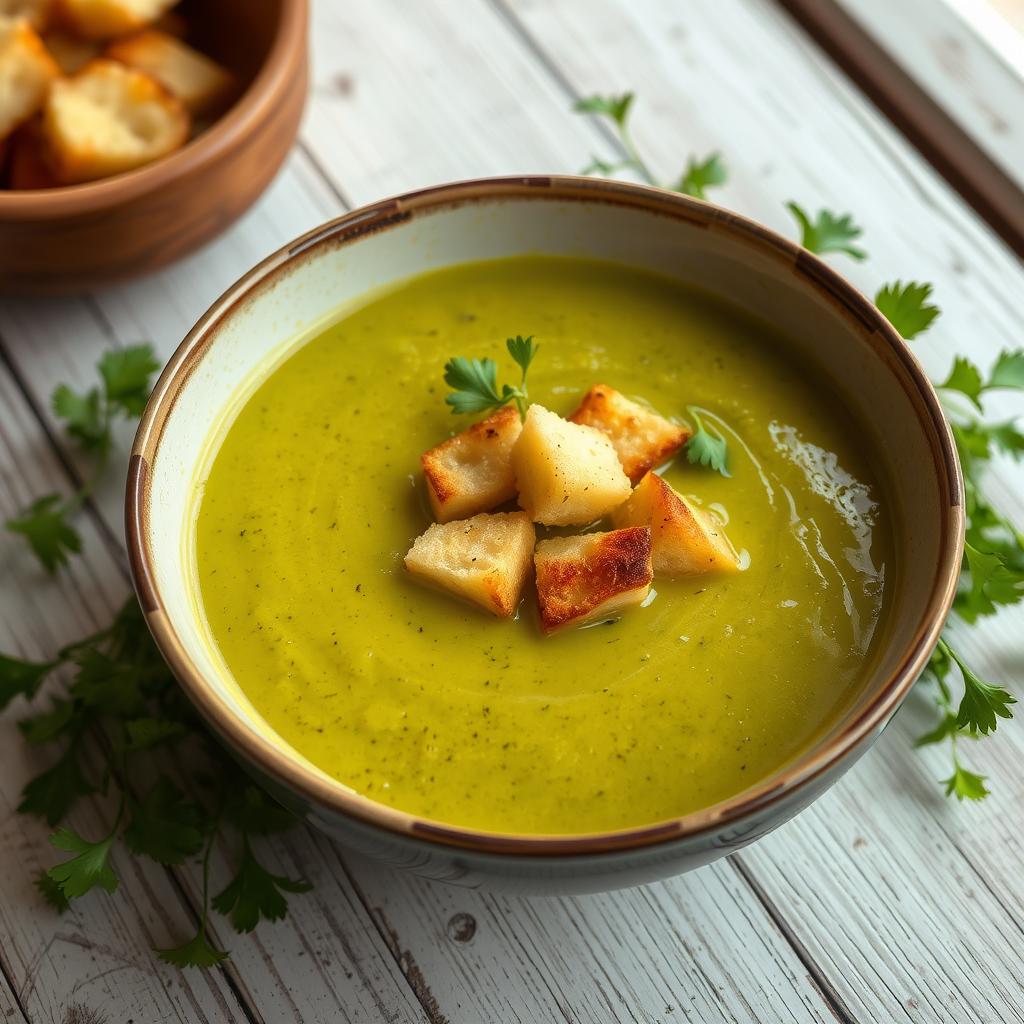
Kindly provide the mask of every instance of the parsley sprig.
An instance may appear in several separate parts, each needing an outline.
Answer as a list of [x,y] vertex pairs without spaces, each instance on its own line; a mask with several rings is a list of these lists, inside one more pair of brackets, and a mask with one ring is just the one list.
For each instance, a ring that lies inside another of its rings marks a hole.
[[[208,936],[210,907],[229,916],[237,931],[250,931],[262,919],[277,920],[287,912],[286,894],[305,892],[309,887],[304,881],[272,874],[259,863],[253,848],[253,838],[297,825],[297,819],[247,778],[207,729],[180,690],[152,640],[135,598],[127,601],[110,626],[60,650],[54,658],[39,663],[0,655],[0,711],[18,696],[32,702],[46,679],[55,676],[48,707],[20,720],[19,727],[26,742],[56,749],[53,765],[26,784],[18,810],[58,827],[49,841],[69,856],[36,879],[42,896],[60,911],[98,887],[112,893],[119,883],[111,856],[120,843],[131,853],[171,867],[201,857],[203,899],[197,934],[179,947],[157,951],[161,958],[179,966],[212,966],[227,957]],[[103,836],[91,840],[62,824],[81,797],[115,790],[119,807]],[[209,862],[214,844],[236,834],[241,850],[233,879],[221,893],[209,898]],[[131,781],[155,770],[156,780],[141,790]],[[159,752],[169,751],[178,767],[173,778]]]
[[490,358],[481,359],[458,357],[451,358],[444,366],[444,380],[454,391],[445,397],[445,402],[451,407],[453,414],[469,414],[494,411],[514,400],[524,420],[529,399],[527,388],[527,372],[540,346],[534,342],[532,335],[527,337],[518,336],[507,339],[506,344],[509,353],[521,370],[521,380],[517,387],[505,383],[499,393],[497,386],[497,364]]
[[[988,501],[983,488],[983,474],[995,454],[1024,459],[1024,436],[1015,419],[991,423],[984,418],[983,397],[996,390],[1024,391],[1024,349],[1002,352],[986,374],[966,357],[957,356],[945,379],[936,383],[949,416],[965,479],[967,531],[963,570],[954,610],[967,625],[1024,599],[1024,533]],[[986,778],[967,769],[961,760],[957,740],[991,735],[1000,719],[1010,719],[1015,700],[1004,687],[982,680],[953,648],[947,629],[922,678],[933,682],[939,723],[917,742],[919,746],[948,742],[953,772],[943,783],[948,794],[977,801],[987,795]],[[874,302],[901,336],[909,341],[928,331],[941,313],[932,301],[931,283],[898,280],[879,288]],[[799,226],[802,246],[817,254],[839,253],[861,262],[868,254],[854,243],[863,233],[851,216],[822,209],[812,218],[798,203],[785,204]],[[618,133],[626,159],[614,163],[596,158],[584,173],[610,174],[622,170],[636,171],[649,183],[658,184],[632,141],[627,122],[635,98],[631,92],[616,96],[593,96],[576,104],[575,110],[610,118]],[[695,410],[689,410],[697,429],[685,448],[690,461],[726,473],[727,448],[725,438],[707,430]],[[702,163],[692,159],[673,190],[704,198],[704,189],[725,183],[725,165],[717,154]],[[964,691],[958,702],[954,700],[950,680],[958,674]]]
[[58,386],[52,396],[52,409],[63,422],[65,429],[93,459],[92,471],[78,490],[68,497],[52,494],[42,496],[6,522],[6,529],[23,536],[42,565],[51,575],[67,563],[71,555],[81,553],[81,538],[73,523],[74,517],[94,491],[107,466],[112,446],[112,426],[117,418],[135,418],[140,415],[150,392],[151,376],[160,367],[149,345],[110,350],[102,356],[97,367],[101,383],[81,394],[64,385]]

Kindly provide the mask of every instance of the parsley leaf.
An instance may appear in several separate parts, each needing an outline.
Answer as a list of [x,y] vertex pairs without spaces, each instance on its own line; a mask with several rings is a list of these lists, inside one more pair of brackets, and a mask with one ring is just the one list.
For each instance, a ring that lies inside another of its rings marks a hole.
[[17,725],[28,743],[36,745],[50,742],[75,728],[78,719],[76,704],[72,701],[56,698],[51,700],[51,710],[20,720]]
[[992,389],[1000,388],[1019,389],[1024,389],[1024,348],[1013,351],[1003,351],[995,362],[991,371],[987,388]]
[[983,800],[990,792],[985,785],[987,777],[967,770],[958,762],[954,762],[954,773],[949,779],[943,780],[946,796],[955,795],[961,802],[964,798],[974,801]]
[[456,390],[446,396],[445,401],[455,414],[475,413],[499,409],[510,401],[515,401],[523,418],[525,418],[528,395],[526,383],[528,369],[540,346],[533,341],[533,336],[523,337],[507,338],[506,346],[513,359],[522,369],[521,381],[518,388],[505,384],[499,394],[497,383],[497,365],[492,359],[469,359],[462,357],[453,357],[444,365],[444,382]]
[[79,797],[88,795],[95,791],[95,787],[88,781],[79,762],[77,744],[73,742],[54,765],[28,782],[24,788],[18,809],[19,813],[36,815],[46,820],[48,824],[55,825],[65,817]]
[[1009,719],[1013,717],[1008,706],[1017,702],[1003,687],[983,681],[969,668],[953,648],[943,639],[938,643],[950,659],[959,667],[966,688],[956,715],[959,729],[984,735],[994,731],[997,726],[997,718]]
[[109,862],[109,857],[116,832],[97,842],[89,842],[69,828],[61,828],[50,837],[50,843],[59,849],[76,854],[72,858],[51,868],[48,873],[68,901],[82,896],[98,885],[110,892],[116,891],[118,880]]
[[129,418],[135,418],[141,415],[151,390],[151,377],[160,365],[155,358],[152,348],[148,345],[138,345],[132,347],[110,350],[101,357],[98,368],[104,387],[106,401],[113,410]]
[[706,428],[696,408],[688,407],[688,412],[693,418],[696,429],[684,446],[689,462],[713,469],[726,477],[730,476],[727,467],[727,442],[721,434],[713,433]]
[[875,304],[897,332],[906,340],[910,340],[925,332],[940,314],[940,309],[928,301],[932,292],[932,285],[928,283],[906,282],[896,281],[881,288],[875,296]]
[[4,709],[14,697],[20,695],[30,700],[34,697],[44,679],[52,669],[56,667],[57,662],[32,662],[0,654],[0,710]]
[[816,254],[822,255],[831,252],[845,253],[854,259],[860,261],[866,258],[866,252],[850,244],[862,235],[862,229],[854,224],[849,213],[838,216],[830,211],[823,209],[818,212],[816,219],[812,221],[807,214],[797,203],[790,201],[785,205],[797,221],[801,229],[803,247]]
[[135,807],[131,821],[124,833],[124,841],[134,853],[143,854],[164,865],[174,865],[199,852],[203,845],[205,816],[200,806],[185,799],[180,790],[169,779],[161,778]]
[[213,899],[212,905],[219,912],[230,916],[235,929],[240,932],[248,932],[254,929],[261,919],[277,920],[285,916],[288,904],[283,893],[304,893],[312,887],[304,881],[273,875],[260,865],[253,855],[247,839],[244,842],[242,861],[235,876],[229,885]]
[[60,914],[65,913],[69,908],[70,904],[61,887],[50,875],[48,871],[43,870],[37,873],[34,880],[34,884],[42,896],[45,902],[55,909]]
[[958,593],[955,606],[959,614],[968,622],[973,623],[978,617],[994,614],[997,605],[1012,605],[1024,599],[1024,572],[1008,567],[1003,556],[995,552],[979,550],[968,542],[964,548],[970,575],[970,587]]
[[227,959],[228,952],[217,949],[206,935],[206,924],[204,919],[197,933],[192,939],[178,947],[156,949],[159,960],[182,969],[189,967],[210,968],[218,965]]
[[977,367],[966,358],[957,355],[948,377],[939,387],[945,390],[955,391],[967,397],[980,412],[981,408],[980,398],[985,388],[981,374]]
[[720,154],[716,152],[711,154],[702,162],[690,156],[683,174],[675,186],[675,191],[703,200],[707,200],[706,189],[723,185],[727,179],[727,172],[725,164]]
[[297,825],[300,820],[264,790],[250,782],[239,772],[229,785],[225,796],[224,817],[241,832],[250,835],[263,835],[284,831]]
[[594,95],[579,99],[574,105],[574,110],[579,113],[586,113],[607,117],[620,127],[626,124],[634,96],[631,91],[620,95]]
[[124,721],[124,738],[120,745],[123,751],[137,751],[148,750],[160,745],[182,738],[189,731],[183,722],[166,719],[143,717]]
[[619,95],[595,95],[578,100],[573,107],[577,113],[593,114],[608,118],[615,127],[625,158],[614,162],[609,162],[597,157],[581,173],[588,174],[596,172],[605,175],[621,170],[633,169],[649,184],[657,184],[657,181],[638,150],[631,136],[628,123],[634,98],[633,93],[629,92]]
[[105,419],[100,392],[95,387],[83,395],[73,392],[67,385],[59,385],[52,395],[52,406],[55,413],[65,421],[65,428],[70,435],[78,440],[86,450],[105,451],[110,443],[109,423]]
[[9,531],[24,535],[30,547],[47,571],[52,574],[68,562],[69,556],[81,552],[81,537],[67,519],[68,507],[62,503],[58,495],[53,494],[39,498],[18,516],[7,520],[6,526]]

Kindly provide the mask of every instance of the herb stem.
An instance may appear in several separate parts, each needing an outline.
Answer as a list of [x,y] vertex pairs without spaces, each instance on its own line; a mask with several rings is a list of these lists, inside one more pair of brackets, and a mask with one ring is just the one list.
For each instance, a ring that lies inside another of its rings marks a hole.
[[618,133],[621,144],[628,157],[628,162],[636,169],[647,184],[658,186],[659,182],[641,155],[625,123],[619,123],[618,128]]

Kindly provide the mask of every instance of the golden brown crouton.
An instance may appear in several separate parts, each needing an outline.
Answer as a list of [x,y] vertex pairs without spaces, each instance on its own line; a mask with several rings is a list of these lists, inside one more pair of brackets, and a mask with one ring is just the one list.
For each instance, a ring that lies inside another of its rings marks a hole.
[[510,458],[510,453],[523,427],[518,412],[513,406],[505,406],[489,417],[424,453],[421,458],[431,504],[436,519],[440,522],[463,519],[512,499],[516,493],[515,480]]
[[25,18],[36,31],[40,31],[46,27],[51,17],[53,5],[53,0],[0,0],[0,18],[9,18],[14,19]]
[[686,442],[690,435],[686,429],[671,422],[646,407],[627,398],[614,389],[604,385],[595,385],[584,397],[579,407],[569,418],[574,422],[588,425],[604,432],[612,442],[625,471],[634,484],[649,470],[661,465]]
[[74,74],[92,60],[99,56],[102,47],[94,41],[85,40],[61,31],[44,33],[43,41],[48,51],[65,75]]
[[649,472],[638,484],[628,502],[612,515],[616,527],[645,525],[650,527],[654,573],[668,576],[693,575],[719,571],[739,571],[739,560],[721,525],[711,513],[701,510],[676,492],[657,474]]
[[59,68],[46,50],[39,36],[26,19],[0,18],[0,139],[4,138],[38,111],[44,103],[51,85],[60,75]]
[[43,129],[54,171],[64,185],[85,182],[130,170],[153,161],[180,147],[188,138],[190,118],[182,103],[148,76],[113,61],[97,60],[89,64],[74,76],[54,83],[43,114]]
[[526,512],[480,514],[468,519],[441,524],[432,524],[414,543],[404,562],[410,573],[476,603],[496,615],[507,617],[515,612],[528,574],[535,541],[534,526]]
[[11,137],[7,174],[9,187],[18,190],[30,190],[56,187],[59,183],[56,179],[46,157],[45,149],[37,121],[32,121],[17,130]]
[[549,633],[566,627],[609,616],[628,606],[642,603],[648,595],[652,578],[651,533],[645,526],[607,532],[546,540],[537,545],[534,559],[541,620],[544,630]]
[[522,432],[512,451],[512,463],[519,493],[519,505],[530,513],[534,521],[550,525],[584,524],[598,519],[626,500],[630,492],[629,483],[611,443],[602,433],[588,426],[572,423],[541,406],[534,404],[529,408]]
[[125,35],[138,30],[153,22],[174,6],[177,0],[57,0],[56,15],[64,26],[81,37],[92,39],[107,39]]
[[235,91],[235,78],[223,67],[171,35],[152,29],[148,29],[131,36],[114,42],[106,51],[106,56],[141,71],[158,81],[171,93],[179,98],[193,115],[212,116],[224,110],[230,102]]

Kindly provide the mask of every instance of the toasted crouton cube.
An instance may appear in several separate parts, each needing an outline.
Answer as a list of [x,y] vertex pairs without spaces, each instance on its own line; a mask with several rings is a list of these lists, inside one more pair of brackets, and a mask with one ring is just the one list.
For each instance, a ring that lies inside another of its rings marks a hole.
[[588,426],[572,423],[541,406],[534,404],[529,408],[522,431],[512,451],[512,464],[519,492],[519,503],[535,521],[549,525],[571,525],[592,522],[623,502],[630,494],[630,485],[611,443],[602,433]]
[[43,105],[51,85],[60,75],[59,68],[47,52],[40,38],[26,19],[0,18],[0,138],[4,138],[20,124],[32,117]]
[[74,76],[54,83],[44,111],[43,130],[57,177],[64,185],[85,182],[137,168],[169,153],[181,146],[188,138],[190,118],[182,104],[148,76],[112,61],[96,60]]
[[53,0],[0,0],[0,18],[26,19],[35,30],[39,31],[46,27],[52,14]]
[[638,484],[628,502],[613,514],[613,522],[617,527],[650,526],[653,566],[656,574],[668,576],[695,575],[712,572],[739,572],[739,559],[717,519],[710,513],[702,510],[680,495],[655,473],[649,472]]
[[518,411],[513,406],[505,406],[489,417],[424,453],[421,458],[431,504],[436,519],[442,523],[464,518],[492,508],[515,497],[516,489],[510,456],[512,448],[520,434],[522,425]]
[[588,425],[600,430],[609,437],[630,480],[635,483],[648,471],[664,462],[683,446],[690,435],[686,429],[673,423],[642,405],[627,398],[614,389],[604,385],[595,385],[584,397],[579,407],[569,418],[574,422]]
[[514,613],[529,573],[535,540],[534,525],[525,512],[480,514],[468,519],[432,525],[414,543],[404,562],[410,573],[477,604],[496,615],[506,617]]
[[46,157],[45,149],[37,121],[32,121],[17,130],[11,137],[7,175],[9,187],[16,190],[29,190],[51,188],[59,185]]
[[548,633],[611,615],[629,606],[642,603],[648,596],[652,579],[651,534],[647,527],[637,527],[609,532],[551,539],[538,543],[535,554],[536,582],[542,625]]
[[172,36],[156,30],[149,29],[113,43],[106,51],[106,56],[148,74],[181,100],[193,115],[208,115],[222,111],[229,103],[235,90],[234,77],[217,63]]
[[101,48],[97,42],[82,39],[61,31],[46,32],[43,37],[43,41],[48,51],[64,74],[71,76],[100,54]]
[[57,14],[61,23],[76,34],[88,39],[107,39],[125,35],[138,30],[153,22],[174,6],[177,0],[57,0]]

